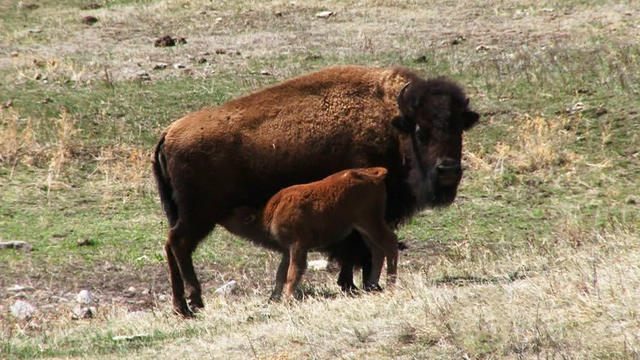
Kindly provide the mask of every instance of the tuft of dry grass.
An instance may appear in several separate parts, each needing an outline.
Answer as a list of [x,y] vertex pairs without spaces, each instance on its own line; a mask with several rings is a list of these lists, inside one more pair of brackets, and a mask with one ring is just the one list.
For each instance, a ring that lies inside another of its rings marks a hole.
[[572,150],[572,146],[579,137],[576,133],[576,123],[580,121],[579,117],[562,115],[549,118],[544,115],[516,115],[507,131],[509,137],[495,143],[489,154],[481,151],[465,151],[465,160],[474,171],[501,176],[507,173],[524,174],[537,174],[547,176],[554,176],[559,168],[572,172],[575,168],[584,164],[584,160],[581,155]]
[[14,168],[18,162],[23,162],[29,165],[33,160],[33,156],[41,151],[41,147],[36,143],[34,134],[33,123],[31,119],[21,119],[17,112],[9,110],[0,110],[0,165]]
[[47,197],[52,188],[57,188],[61,186],[66,186],[66,184],[58,180],[65,168],[71,161],[73,157],[73,152],[76,145],[75,137],[79,131],[75,125],[77,121],[74,117],[70,115],[66,108],[61,108],[60,115],[56,122],[57,137],[57,141],[51,150],[51,157],[49,163],[46,181],[47,189]]
[[100,174],[98,181],[98,185],[104,188],[103,195],[103,199],[107,200],[116,194],[120,195],[124,194],[123,201],[127,201],[130,197],[144,193],[150,194],[154,189],[153,179],[148,175],[151,171],[150,167],[151,151],[150,149],[123,144],[102,148],[96,159],[97,165],[94,174]]

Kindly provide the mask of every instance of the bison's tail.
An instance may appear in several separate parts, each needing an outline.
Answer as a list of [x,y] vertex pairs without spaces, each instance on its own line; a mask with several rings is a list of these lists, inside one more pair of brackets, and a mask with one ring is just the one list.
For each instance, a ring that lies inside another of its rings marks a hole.
[[164,133],[155,148],[153,162],[153,172],[157,184],[161,202],[168,220],[170,228],[172,227],[177,223],[178,217],[178,210],[177,205],[173,197],[173,190],[167,170],[166,165],[166,159],[162,149],[165,139],[165,135]]

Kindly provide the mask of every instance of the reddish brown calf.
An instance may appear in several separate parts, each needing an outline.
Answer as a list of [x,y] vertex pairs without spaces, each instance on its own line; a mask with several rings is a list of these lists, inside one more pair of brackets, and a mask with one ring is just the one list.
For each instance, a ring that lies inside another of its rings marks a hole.
[[312,183],[290,186],[276,193],[262,209],[247,207],[239,207],[234,209],[231,215],[220,222],[229,231],[264,246],[282,251],[283,257],[276,276],[276,285],[272,297],[276,298],[280,296],[286,279],[286,297],[293,296],[295,288],[306,268],[307,252],[311,250],[322,250],[337,240],[345,239],[354,229],[361,234],[372,255],[372,270],[365,284],[368,289],[377,289],[383,262],[386,257],[388,283],[393,284],[396,280],[398,251],[397,238],[385,221],[386,191],[384,181],[387,171],[384,167],[344,170]]

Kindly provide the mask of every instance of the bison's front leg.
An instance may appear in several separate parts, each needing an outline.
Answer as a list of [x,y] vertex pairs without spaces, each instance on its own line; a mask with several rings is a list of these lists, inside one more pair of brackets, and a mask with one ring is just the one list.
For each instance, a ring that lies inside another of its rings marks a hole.
[[287,271],[289,266],[290,260],[290,256],[288,252],[284,252],[277,270],[274,288],[270,297],[270,300],[275,301],[280,300],[282,292],[285,282],[287,279]]
[[363,241],[361,236],[357,231],[353,231],[347,238],[332,245],[329,249],[330,257],[336,260],[340,266],[340,270],[337,283],[343,291],[350,293],[355,293],[358,289],[353,280],[354,274],[354,268],[361,267],[363,278],[363,285],[370,276],[371,268],[371,254],[368,248]]

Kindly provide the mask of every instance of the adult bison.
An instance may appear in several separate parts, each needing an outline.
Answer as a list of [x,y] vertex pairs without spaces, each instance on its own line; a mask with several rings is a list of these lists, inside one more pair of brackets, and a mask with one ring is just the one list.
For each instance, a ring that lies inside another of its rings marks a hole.
[[[318,180],[343,169],[379,166],[389,169],[385,180],[387,191],[386,219],[392,226],[424,207],[448,205],[454,200],[461,175],[462,132],[477,123],[479,116],[468,108],[468,100],[460,86],[441,78],[426,80],[404,68],[377,68],[341,65],[289,80],[217,107],[199,110],[176,121],[163,132],[156,147],[153,168],[163,206],[168,218],[170,229],[165,247],[172,287],[174,311],[184,316],[192,316],[185,294],[192,309],[203,308],[201,289],[192,264],[192,254],[199,242],[237,206],[263,206],[271,196],[284,187]],[[352,284],[352,265],[365,264],[371,257],[356,233],[327,251],[342,264],[340,282]]]

